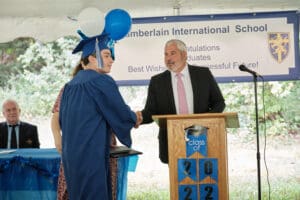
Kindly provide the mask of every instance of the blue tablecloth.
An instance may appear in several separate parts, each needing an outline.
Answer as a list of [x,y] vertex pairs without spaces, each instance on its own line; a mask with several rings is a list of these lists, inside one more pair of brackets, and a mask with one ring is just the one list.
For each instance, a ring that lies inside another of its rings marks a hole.
[[[56,200],[57,194],[57,183],[59,172],[60,160],[60,156],[56,150],[57,149],[19,149],[9,153],[7,149],[0,149],[0,200]],[[138,155],[132,155],[118,158],[118,175],[117,200],[126,200],[127,192],[127,175],[128,171],[135,171],[138,159]]]
[[118,165],[117,192],[117,200],[126,200],[127,198],[127,184],[128,180],[127,176],[128,172],[133,172],[135,171],[138,160],[138,155],[130,155],[132,156],[120,157],[118,159]]
[[1,149],[0,152],[0,200],[35,199],[52,200],[56,199],[57,183],[59,171],[60,161],[60,156],[56,150],[57,149],[17,149],[16,151],[8,153],[4,153],[8,150]]

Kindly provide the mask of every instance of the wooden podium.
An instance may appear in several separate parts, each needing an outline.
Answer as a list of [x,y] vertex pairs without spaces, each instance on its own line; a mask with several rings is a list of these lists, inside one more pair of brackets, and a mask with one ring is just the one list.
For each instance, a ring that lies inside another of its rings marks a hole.
[[168,133],[169,170],[170,184],[170,200],[176,200],[187,199],[194,200],[211,199],[229,200],[228,183],[227,148],[227,139],[226,128],[239,128],[238,113],[208,113],[206,114],[174,115],[155,115],[151,117],[162,127],[166,126]]

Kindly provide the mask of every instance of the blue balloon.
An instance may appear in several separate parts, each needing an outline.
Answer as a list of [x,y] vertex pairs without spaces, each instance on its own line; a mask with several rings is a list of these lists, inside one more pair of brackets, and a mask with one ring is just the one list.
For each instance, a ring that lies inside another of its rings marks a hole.
[[105,20],[105,25],[104,32],[110,35],[110,37],[114,40],[119,40],[126,36],[130,30],[131,26],[132,20],[130,16],[125,10],[119,9],[113,9],[106,15]]

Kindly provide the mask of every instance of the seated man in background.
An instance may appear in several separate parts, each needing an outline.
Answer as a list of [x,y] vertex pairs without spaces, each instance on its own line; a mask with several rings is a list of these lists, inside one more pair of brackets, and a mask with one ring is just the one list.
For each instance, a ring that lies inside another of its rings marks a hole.
[[21,109],[16,101],[11,99],[7,99],[2,106],[2,111],[4,118],[5,116],[6,121],[0,123],[0,148],[14,149],[19,148],[39,148],[40,146],[38,135],[38,131],[37,126],[24,122],[20,121],[19,116],[20,118]]

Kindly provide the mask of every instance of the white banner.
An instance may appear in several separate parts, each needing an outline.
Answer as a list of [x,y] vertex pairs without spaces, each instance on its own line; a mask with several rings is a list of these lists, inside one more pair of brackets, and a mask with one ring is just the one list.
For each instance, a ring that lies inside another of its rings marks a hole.
[[268,13],[204,16],[182,16],[163,18],[146,18],[133,20],[132,28],[129,34],[115,45],[115,53],[116,59],[112,71],[112,76],[117,80],[120,85],[137,84],[147,84],[152,75],[162,72],[166,69],[164,63],[164,45],[167,40],[175,38],[183,40],[186,44],[188,48],[188,63],[190,64],[209,67],[216,78],[219,82],[242,81],[247,81],[252,79],[251,74],[239,70],[239,65],[243,64],[250,69],[259,73],[267,80],[290,80],[299,78],[299,16],[294,12],[280,12],[278,13]]

